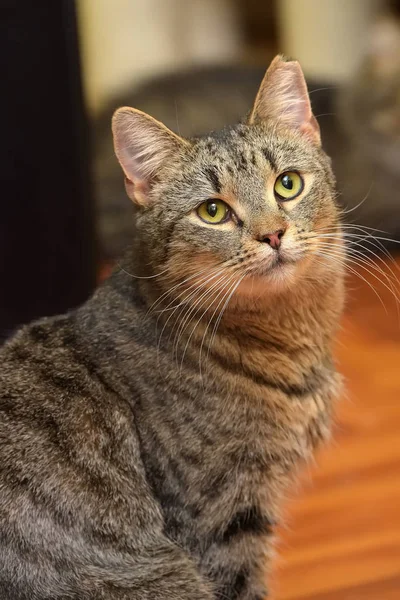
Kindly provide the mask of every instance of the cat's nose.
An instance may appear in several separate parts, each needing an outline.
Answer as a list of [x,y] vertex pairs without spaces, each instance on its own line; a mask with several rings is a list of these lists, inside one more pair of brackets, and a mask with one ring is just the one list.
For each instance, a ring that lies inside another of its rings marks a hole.
[[278,250],[281,244],[281,240],[285,232],[285,230],[281,229],[272,233],[268,233],[261,237],[260,240],[261,242],[266,243],[271,246],[271,248]]

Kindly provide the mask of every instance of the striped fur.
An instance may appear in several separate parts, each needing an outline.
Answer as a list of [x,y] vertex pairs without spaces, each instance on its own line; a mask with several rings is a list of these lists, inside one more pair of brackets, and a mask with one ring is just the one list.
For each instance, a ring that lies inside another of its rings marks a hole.
[[[86,304],[68,315],[41,320],[20,330],[1,350],[0,390],[0,597],[5,600],[187,600],[260,600],[267,595],[266,579],[273,553],[273,530],[282,517],[282,502],[299,465],[311,457],[315,447],[329,435],[332,407],[342,384],[332,361],[332,343],[343,305],[343,263],[318,256],[318,241],[310,238],[318,229],[339,226],[330,162],[316,141],[274,116],[181,144],[176,135],[168,161],[168,131],[162,128],[163,153],[151,153],[152,171],[138,202],[136,246]],[[270,193],[277,175],[290,168],[304,173],[305,190],[301,199],[290,206],[279,205]],[[226,200],[236,213],[234,222],[215,227],[196,221],[195,207],[210,196]],[[274,253],[259,241],[266,232],[285,227],[282,249],[284,267],[274,269]],[[129,178],[132,164],[144,174],[139,156],[125,168]],[[343,250],[340,240],[332,243],[333,257]],[[153,140],[158,133],[151,122]]]

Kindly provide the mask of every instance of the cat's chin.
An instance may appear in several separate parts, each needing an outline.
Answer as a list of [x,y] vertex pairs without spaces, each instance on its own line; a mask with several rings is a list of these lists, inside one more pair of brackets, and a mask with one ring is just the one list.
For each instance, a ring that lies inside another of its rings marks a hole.
[[296,262],[279,262],[264,271],[260,271],[254,274],[248,276],[242,281],[237,290],[237,294],[252,297],[258,297],[270,293],[282,292],[291,288],[295,285],[298,280],[301,270]]

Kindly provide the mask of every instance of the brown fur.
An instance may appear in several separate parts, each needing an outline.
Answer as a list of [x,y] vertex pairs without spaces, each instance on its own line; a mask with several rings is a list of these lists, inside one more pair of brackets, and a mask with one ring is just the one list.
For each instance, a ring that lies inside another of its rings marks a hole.
[[[113,122],[116,147],[136,209],[137,235],[133,251],[86,305],[66,316],[44,320],[22,329],[2,350],[0,448],[2,502],[0,508],[0,590],[3,600],[68,600],[223,599],[259,600],[267,594],[265,577],[272,553],[274,524],[280,520],[283,498],[300,464],[311,457],[315,447],[329,435],[332,406],[342,386],[332,360],[332,345],[343,303],[343,249],[330,162],[321,148],[298,64],[274,60],[274,83],[290,78],[291,105],[264,81],[249,122],[197,140],[183,140],[143,113],[121,108]],[[208,225],[197,216],[197,207],[210,197],[222,198],[236,212],[222,225]],[[274,194],[275,178],[287,170],[297,170],[304,179],[304,191],[295,199],[282,203]],[[268,236],[278,229],[283,232],[279,251],[270,246]],[[325,231],[334,231],[334,238],[322,238]],[[283,101],[284,119],[277,109]]]

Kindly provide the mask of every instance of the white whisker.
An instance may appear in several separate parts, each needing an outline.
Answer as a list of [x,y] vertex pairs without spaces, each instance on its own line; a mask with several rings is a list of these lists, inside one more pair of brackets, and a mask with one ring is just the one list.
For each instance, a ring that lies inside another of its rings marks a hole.
[[[386,306],[383,301],[381,297],[373,285],[355,269],[351,267],[347,264],[346,267],[349,271],[362,280],[370,287],[376,296],[377,296],[385,311],[387,315],[388,313]],[[315,253],[317,254],[317,255],[328,259],[334,261],[332,262],[337,262],[337,259],[330,254],[328,254],[324,252],[319,251]]]
[[248,273],[247,269],[243,274],[241,278],[235,283],[232,290],[229,294],[221,310],[213,329],[210,340],[206,357],[206,363],[208,360],[209,354],[211,350],[212,345],[216,335],[218,327],[220,323],[224,313],[233,295],[237,288],[243,280]]
[[[210,307],[210,305],[206,307],[206,308],[197,321],[190,334],[186,343],[183,353],[181,361],[181,369],[182,369],[184,357],[191,339],[195,330],[208,311]],[[235,277],[236,273],[228,273],[228,278],[222,285],[219,289],[217,295],[214,299],[213,302],[217,301],[221,294],[223,294],[226,288],[232,280]],[[220,304],[219,304],[215,310],[217,310]],[[200,370],[200,376],[201,374],[201,368]],[[196,315],[197,313],[199,311],[196,311]],[[213,317],[215,313],[214,310]],[[207,331],[208,324],[206,329]],[[204,340],[204,333],[203,338]]]
[[[184,318],[180,324],[176,335],[174,341],[174,355],[177,351],[179,342],[179,338],[182,336],[188,322],[193,314],[196,315],[204,304],[208,297],[213,295],[214,291],[219,289],[220,285],[224,282],[225,279],[230,277],[232,275],[230,273],[226,273],[218,280],[200,296],[200,298],[194,303],[187,312]],[[208,306],[205,311],[198,321],[196,325],[189,336],[189,341],[194,333],[194,331],[201,319],[207,311]],[[185,351],[187,347],[186,345]]]

